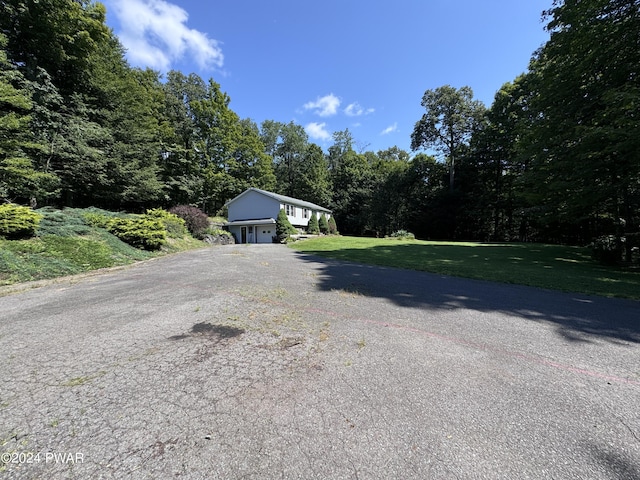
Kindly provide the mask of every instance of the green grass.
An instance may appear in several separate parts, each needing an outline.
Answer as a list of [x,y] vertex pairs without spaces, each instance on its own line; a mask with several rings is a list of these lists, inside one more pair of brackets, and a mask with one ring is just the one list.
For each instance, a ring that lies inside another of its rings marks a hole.
[[640,272],[603,266],[592,260],[588,248],[540,244],[491,244],[467,242],[438,242],[411,240],[381,239],[348,237],[321,237],[291,244],[291,248],[303,252],[337,259],[377,265],[410,269],[463,277],[604,296],[628,298],[640,300]]
[[45,216],[37,237],[24,240],[7,240],[0,237],[0,286],[29,281],[45,279],[80,273],[102,268],[125,265],[169,253],[204,247],[204,243],[187,235],[182,238],[169,238],[160,251],[151,252],[135,248],[125,243],[104,229],[87,226],[82,220],[82,210],[68,209],[61,211],[50,209],[44,212]]

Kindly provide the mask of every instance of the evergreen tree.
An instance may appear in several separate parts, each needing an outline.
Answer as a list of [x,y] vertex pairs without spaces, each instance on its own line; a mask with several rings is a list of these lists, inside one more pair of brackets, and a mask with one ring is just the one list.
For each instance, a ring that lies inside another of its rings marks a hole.
[[318,225],[320,233],[324,234],[328,234],[329,232],[329,225],[325,214],[323,212],[319,218]]
[[317,216],[315,212],[313,212],[310,219],[308,223],[307,232],[311,234],[318,234],[320,233],[319,224]]
[[289,220],[284,209],[280,209],[276,221],[276,233],[278,241],[282,242],[286,240],[289,236],[289,235],[298,233],[296,229],[292,225]]
[[333,215],[329,218],[328,222],[329,234],[333,235],[337,235],[338,233],[337,225],[334,217]]

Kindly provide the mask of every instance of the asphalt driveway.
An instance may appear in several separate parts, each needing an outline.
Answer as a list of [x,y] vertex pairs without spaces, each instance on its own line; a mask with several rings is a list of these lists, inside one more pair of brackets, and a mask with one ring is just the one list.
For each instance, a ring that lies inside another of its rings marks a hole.
[[278,245],[238,245],[200,250],[161,258],[116,271],[65,279],[0,298],[0,477],[32,479],[84,478],[363,479],[640,479],[640,303],[569,294],[334,261],[304,255]]

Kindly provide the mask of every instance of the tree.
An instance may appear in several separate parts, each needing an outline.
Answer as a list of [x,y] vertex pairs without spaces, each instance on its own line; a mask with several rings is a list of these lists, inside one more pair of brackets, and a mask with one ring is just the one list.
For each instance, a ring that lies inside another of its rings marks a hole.
[[88,0],[30,0],[5,2],[0,3],[0,30],[7,35],[9,57],[15,64],[20,65],[25,77],[31,81],[36,80],[41,69],[46,71],[51,76],[52,81],[65,96],[73,92],[86,91],[91,83],[92,62],[95,53],[106,39],[114,37],[105,22],[106,12],[105,6],[101,3]]
[[331,171],[332,181],[334,187],[332,204],[335,215],[343,226],[344,233],[352,234],[362,234],[369,229],[369,221],[368,214],[373,192],[373,180],[371,167],[365,155],[358,154],[352,150],[348,150],[341,158],[335,169]]
[[284,209],[280,209],[276,221],[276,234],[278,241],[283,242],[289,235],[297,233],[297,230],[293,227],[288,218]]
[[409,167],[409,154],[395,146],[376,153],[368,152],[369,161],[371,166],[372,178],[374,182],[369,214],[369,227],[379,236],[384,236],[398,230],[407,228],[407,207],[409,199],[407,195],[407,179],[406,172]]
[[337,225],[335,219],[332,214],[328,221],[328,233],[332,235],[337,235],[338,233]]
[[438,152],[444,155],[449,167],[449,188],[453,192],[456,161],[463,147],[467,145],[480,117],[484,111],[484,107],[481,102],[473,100],[473,93],[470,87],[466,86],[459,89],[446,85],[433,90],[427,90],[423,95],[421,104],[427,111],[416,124],[411,136],[411,147],[413,151],[422,148],[433,148]]
[[244,119],[239,121],[240,134],[239,143],[234,154],[236,162],[235,168],[229,171],[232,175],[240,180],[243,185],[242,191],[250,187],[254,187],[266,190],[273,190],[276,185],[276,179],[273,169],[272,160],[264,151],[264,146],[261,140],[258,127],[255,123],[249,119]]
[[406,172],[405,189],[407,200],[407,229],[420,238],[452,238],[456,226],[451,224],[456,220],[451,214],[452,207],[446,200],[445,194],[450,195],[451,193],[447,191],[447,170],[445,165],[434,158],[424,153],[420,153],[411,159],[409,166]]
[[109,136],[102,148],[102,154],[108,158],[107,168],[109,183],[106,192],[95,192],[95,196],[104,195],[101,199],[102,204],[113,205],[119,208],[125,207],[141,210],[147,205],[159,204],[162,192],[162,184],[159,177],[159,166],[161,146],[159,132],[159,122],[163,99],[158,73],[151,70],[130,69],[123,60],[123,56],[117,45],[101,63],[106,67],[99,75],[102,80],[100,85],[102,116],[106,121],[101,124],[109,131]]
[[[527,175],[529,184],[538,186],[533,200],[545,214],[547,229],[555,232],[560,241],[588,241],[585,233],[604,233],[620,235],[637,230],[640,210],[640,123],[638,117],[640,98],[640,50],[637,45],[640,34],[640,2],[631,0],[617,0],[565,1],[555,0],[546,15],[551,38],[533,57],[530,68],[532,91],[531,107],[534,120],[524,139],[531,160]],[[592,225],[603,225],[599,232],[593,230]]]
[[505,83],[495,95],[494,100],[479,128],[475,131],[470,143],[470,147],[463,160],[459,177],[460,185],[463,195],[459,222],[465,231],[461,232],[463,237],[487,241],[501,241],[517,239],[523,233],[522,241],[527,236],[525,227],[528,220],[528,212],[530,193],[522,182],[522,175],[528,167],[529,158],[525,145],[522,141],[531,123],[529,104],[531,100],[529,86],[530,76],[522,74],[512,82]]
[[0,33],[0,198],[9,201],[23,200],[29,202],[33,206],[41,199],[55,193],[58,179],[55,175],[37,169],[32,160],[33,153],[43,150],[43,145],[37,143],[30,127],[33,104],[27,81],[22,74],[9,63],[4,48],[6,44],[6,37]]
[[190,102],[204,99],[207,91],[207,85],[199,76],[193,73],[187,76],[177,71],[173,70],[168,72],[166,81],[163,85],[164,97],[164,103],[160,123],[161,146],[160,175],[163,185],[165,200],[166,205],[175,205],[196,203],[201,199],[203,191],[203,179],[201,175],[202,167],[198,161],[195,146],[196,137],[195,116]]
[[334,144],[328,148],[328,163],[331,170],[337,168],[343,156],[348,152],[353,151],[353,145],[354,141],[351,132],[347,129],[335,132],[332,135],[334,142]]
[[325,213],[322,213],[319,219],[318,224],[320,233],[324,234],[328,234],[329,232],[329,225]]
[[318,219],[317,215],[314,210],[309,220],[307,229],[308,233],[312,234],[316,234],[320,233],[320,231]]
[[269,120],[265,120],[261,125],[261,137],[265,148],[265,152],[272,157],[274,164],[274,169],[277,181],[277,191],[291,197],[302,198],[304,192],[300,183],[302,167],[308,148],[308,136],[303,127],[292,122],[286,124]]
[[326,156],[318,145],[314,144],[309,144],[300,167],[299,189],[297,198],[321,205],[325,206],[330,204],[332,194],[331,183]]

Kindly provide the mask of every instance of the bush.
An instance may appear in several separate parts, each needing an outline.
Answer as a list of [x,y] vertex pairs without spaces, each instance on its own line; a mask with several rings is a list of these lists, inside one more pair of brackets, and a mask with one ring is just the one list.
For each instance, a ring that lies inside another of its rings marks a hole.
[[335,218],[332,216],[331,216],[328,221],[328,226],[329,234],[333,235],[337,235],[338,233],[337,224],[336,226]]
[[160,220],[146,217],[134,218],[119,218],[115,217],[108,221],[107,230],[125,242],[137,248],[142,248],[146,250],[157,250],[166,242],[166,231],[164,225]]
[[185,205],[180,205],[170,209],[169,212],[179,217],[185,221],[186,227],[193,236],[197,238],[202,239],[206,233],[206,231],[209,227],[209,220],[207,215],[201,210],[196,207]]
[[415,235],[412,233],[402,229],[392,233],[389,237],[400,240],[411,240],[415,239]]
[[295,229],[292,225],[288,219],[284,209],[280,209],[276,221],[276,233],[277,241],[284,244],[287,240],[290,234],[295,234],[299,232]]
[[329,225],[325,214],[323,213],[322,213],[319,220],[318,225],[319,223],[319,229],[320,233],[325,234],[329,234]]
[[146,217],[156,219],[162,222],[166,230],[169,237],[174,238],[181,238],[188,233],[185,220],[172,213],[169,212],[163,209],[151,209],[146,211]]
[[34,211],[30,208],[14,204],[2,204],[0,207],[0,236],[4,236],[8,239],[16,239],[34,236],[42,216]]
[[318,234],[320,233],[319,224],[317,216],[315,212],[313,212],[307,226],[307,232],[311,234]]
[[[97,211],[89,211],[82,214],[83,218],[86,224],[93,227],[106,229],[108,230],[110,220],[111,220],[117,216],[111,212],[103,211],[105,213],[100,213]],[[119,218],[125,218],[124,216]]]
[[232,235],[229,231],[225,230],[215,227],[211,227],[206,230],[206,234],[208,235],[215,236],[224,236],[231,237]]
[[90,214],[85,214],[84,217],[87,224],[93,227],[107,229],[109,222],[113,217],[97,214],[92,213]]
[[623,239],[620,237],[612,235],[606,235],[595,238],[591,245],[592,258],[601,263],[607,265],[611,265],[619,263],[621,261],[623,252]]

